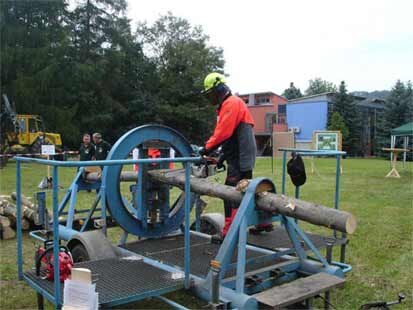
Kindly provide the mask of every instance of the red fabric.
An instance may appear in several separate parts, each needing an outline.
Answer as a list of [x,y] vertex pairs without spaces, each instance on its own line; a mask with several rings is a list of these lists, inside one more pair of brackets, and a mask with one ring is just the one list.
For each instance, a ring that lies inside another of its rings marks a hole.
[[149,148],[148,151],[148,156],[151,158],[157,158],[161,156],[160,150],[155,148]]
[[217,123],[213,134],[207,141],[205,146],[207,150],[213,149],[218,146],[223,142],[231,137],[238,126],[242,122],[250,124],[253,126],[255,124],[251,114],[244,101],[240,98],[236,96],[230,95],[222,104],[220,108],[217,112],[218,116],[217,119]]
[[[149,148],[148,151],[148,156],[151,158],[159,158],[161,157],[161,153],[159,149],[153,148]],[[169,165],[169,168],[172,169],[174,168],[174,164],[172,161]]]
[[225,237],[228,232],[233,221],[235,217],[238,210],[237,208],[233,208],[231,211],[231,216],[225,218],[225,222],[224,227],[222,232],[222,236]]

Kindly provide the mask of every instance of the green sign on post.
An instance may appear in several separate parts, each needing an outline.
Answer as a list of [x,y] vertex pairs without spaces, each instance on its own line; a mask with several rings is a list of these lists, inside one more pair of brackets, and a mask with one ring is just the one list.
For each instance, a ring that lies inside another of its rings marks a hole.
[[330,150],[341,151],[341,133],[338,131],[315,131],[313,137],[313,142],[316,150]]

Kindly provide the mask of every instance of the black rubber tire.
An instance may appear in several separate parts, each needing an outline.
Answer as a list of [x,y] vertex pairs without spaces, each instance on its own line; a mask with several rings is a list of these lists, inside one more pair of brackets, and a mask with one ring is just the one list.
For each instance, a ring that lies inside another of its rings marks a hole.
[[[215,225],[208,221],[204,219],[201,219],[200,222],[200,232],[206,234],[210,235],[214,235],[218,233],[219,232],[217,227]],[[195,231],[196,229],[196,223],[194,222],[191,226],[191,230]]]
[[40,154],[41,152],[42,141],[38,138],[37,138],[35,142],[31,145],[30,149],[30,153],[35,154]]
[[70,250],[73,260],[74,263],[89,261],[90,260],[89,255],[86,249],[83,245],[79,243],[80,244],[75,245],[71,251]]

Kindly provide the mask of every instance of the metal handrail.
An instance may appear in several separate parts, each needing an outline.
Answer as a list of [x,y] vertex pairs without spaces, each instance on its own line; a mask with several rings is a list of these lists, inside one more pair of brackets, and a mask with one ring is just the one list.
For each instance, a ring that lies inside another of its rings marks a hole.
[[[180,162],[184,163],[186,180],[184,189],[185,195],[185,231],[184,235],[185,241],[185,287],[189,289],[190,281],[189,275],[190,271],[190,253],[189,249],[190,235],[189,228],[190,218],[190,185],[189,181],[190,173],[190,167],[189,163],[202,161],[202,157],[187,157],[165,158],[141,159],[136,159],[86,161],[65,161],[67,162],[52,160],[22,157],[18,156],[14,158],[16,161],[16,198],[17,218],[16,222],[17,238],[17,251],[18,279],[23,281],[23,262],[22,239],[22,231],[21,180],[21,163],[34,163],[53,167],[52,178],[53,223],[53,266],[59,266],[59,258],[58,254],[59,248],[59,232],[58,209],[58,167],[109,166],[133,164],[170,163],[175,162]],[[37,290],[50,297],[50,300],[58,307],[62,304],[61,295],[61,288],[59,268],[54,268],[54,294],[53,299],[47,292],[43,292],[43,288],[36,287]]]

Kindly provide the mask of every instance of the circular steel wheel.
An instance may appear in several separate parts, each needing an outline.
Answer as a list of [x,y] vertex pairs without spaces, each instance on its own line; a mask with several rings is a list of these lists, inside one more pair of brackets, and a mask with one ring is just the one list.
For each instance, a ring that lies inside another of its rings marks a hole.
[[[127,232],[141,237],[152,238],[160,237],[178,229],[184,218],[183,199],[178,198],[176,202],[171,205],[168,217],[155,225],[145,223],[136,216],[136,209],[131,207],[127,200],[122,196],[120,186],[120,175],[122,168],[121,164],[118,166],[106,166],[103,171],[103,179],[102,183],[105,187],[107,206],[112,216],[121,227]],[[169,144],[179,156],[186,157],[190,157],[192,153],[192,149],[188,141],[178,132],[168,127],[159,125],[145,125],[131,130],[123,135],[115,144],[108,155],[107,160],[126,159],[135,147],[143,144],[149,141],[160,141]],[[145,186],[146,180],[143,180]]]

